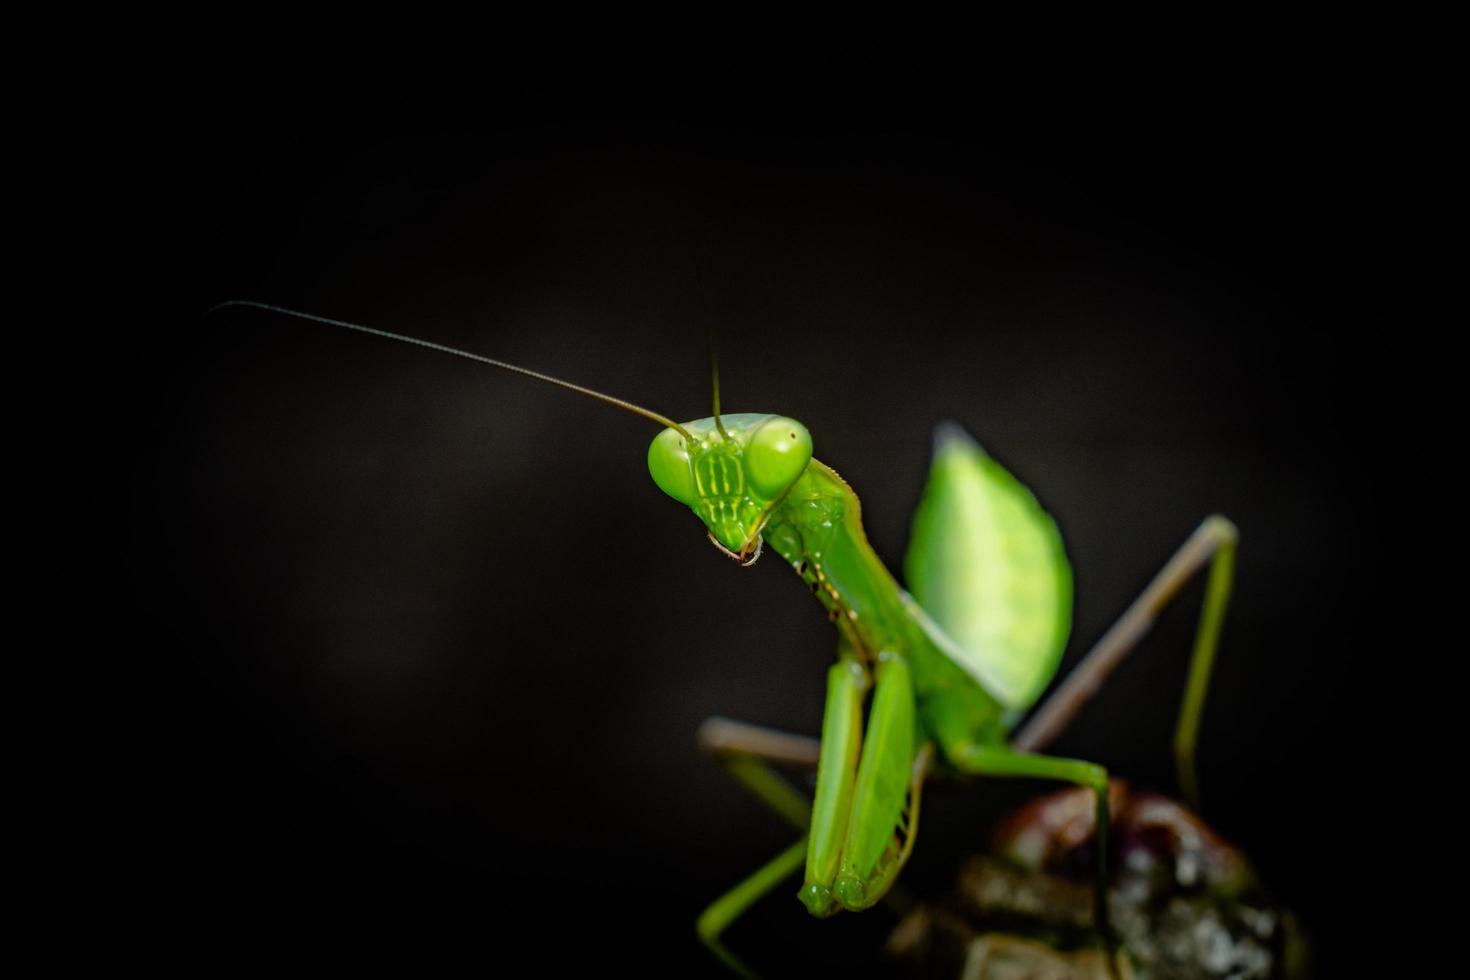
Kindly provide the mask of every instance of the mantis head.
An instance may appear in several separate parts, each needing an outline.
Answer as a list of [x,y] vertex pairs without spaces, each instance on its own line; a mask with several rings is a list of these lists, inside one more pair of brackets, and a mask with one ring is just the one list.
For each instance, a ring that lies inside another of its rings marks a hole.
[[648,466],[655,483],[672,498],[690,507],[707,526],[710,538],[723,552],[749,566],[760,554],[761,533],[771,512],[805,471],[813,453],[810,432],[795,419],[769,414],[732,414],[685,423],[678,429],[668,428],[654,439],[648,451]]

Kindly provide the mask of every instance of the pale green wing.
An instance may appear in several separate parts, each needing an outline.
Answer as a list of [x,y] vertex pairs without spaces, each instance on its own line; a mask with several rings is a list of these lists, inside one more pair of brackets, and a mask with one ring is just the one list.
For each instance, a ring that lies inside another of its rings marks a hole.
[[911,595],[950,640],[947,651],[1014,715],[1034,703],[1055,673],[1071,626],[1072,574],[1056,524],[1028,490],[955,424],[943,423],[936,432],[934,461],[914,522],[904,564]]

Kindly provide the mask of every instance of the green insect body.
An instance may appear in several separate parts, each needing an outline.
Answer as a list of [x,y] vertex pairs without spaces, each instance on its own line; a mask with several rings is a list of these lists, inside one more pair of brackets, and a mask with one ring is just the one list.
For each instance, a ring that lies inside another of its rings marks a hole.
[[[697,514],[720,551],[749,565],[767,544],[793,567],[838,627],[837,661],[829,670],[821,743],[713,718],[700,737],[744,786],[805,835],[711,905],[697,921],[699,935],[736,972],[749,972],[718,938],[750,905],[804,866],[799,898],[815,917],[870,907],[890,889],[914,845],[922,786],[932,763],[969,775],[1057,780],[1085,787],[1095,799],[1094,923],[1105,946],[1113,947],[1107,909],[1108,773],[1093,763],[1036,754],[1063,729],[1192,576],[1208,565],[1209,579],[1174,742],[1180,783],[1191,803],[1198,801],[1193,752],[1232,578],[1236,529],[1222,517],[1208,517],[1061,685],[1014,731],[1056,672],[1070,630],[1072,577],[1056,524],[1026,488],[952,423],[936,432],[934,459],[905,556],[906,593],[865,539],[858,496],[835,471],[812,457],[812,437],[800,423],[780,415],[720,414],[717,372],[712,417],[682,424],[641,406],[522,367],[401,334],[250,301],[229,301],[212,310],[243,306],[429,348],[548,383],[638,414],[664,427],[648,449],[648,467],[657,486]],[[810,803],[768,768],[772,761],[816,766],[816,793]]]
[[[817,917],[870,906],[887,891],[913,840],[919,785],[913,774],[922,745],[934,741],[943,760],[957,760],[977,746],[1004,746],[1010,723],[1034,701],[1055,671],[1069,628],[1071,574],[1055,524],[1026,489],[955,426],[941,428],[931,478],[918,512],[906,563],[913,597],[900,587],[866,540],[857,495],[835,471],[811,457],[811,438],[799,424],[779,416],[731,415],[683,424],[692,439],[668,429],[650,447],[650,471],[663,490],[693,509],[722,548],[743,559],[765,543],[792,565],[840,630],[838,662],[829,670],[829,697],[801,900]],[[871,676],[875,685],[866,738],[862,738],[861,704]]]

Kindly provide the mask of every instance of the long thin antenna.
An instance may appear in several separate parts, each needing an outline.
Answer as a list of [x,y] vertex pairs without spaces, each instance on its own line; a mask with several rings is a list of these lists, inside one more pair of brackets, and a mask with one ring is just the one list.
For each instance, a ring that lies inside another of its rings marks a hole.
[[709,344],[712,380],[712,392],[713,414],[715,425],[723,439],[728,442],[730,438],[722,423],[720,411],[720,392],[718,354],[714,331],[711,329],[709,335]]
[[245,300],[229,300],[218,304],[205,312],[205,318],[227,307],[248,307],[338,327],[415,345],[472,360],[525,376],[588,396],[642,416],[678,432],[688,440],[694,441],[689,432],[671,419],[630,402],[526,368],[418,338],[362,325],[263,303]]

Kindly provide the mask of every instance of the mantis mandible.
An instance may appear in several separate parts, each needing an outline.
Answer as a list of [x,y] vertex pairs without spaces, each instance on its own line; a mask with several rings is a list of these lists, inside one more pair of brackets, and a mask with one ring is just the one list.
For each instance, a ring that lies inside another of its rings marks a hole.
[[[936,432],[933,462],[904,559],[905,591],[867,543],[857,495],[835,470],[813,457],[813,437],[799,421],[777,414],[721,414],[717,369],[710,417],[682,423],[642,407],[529,369],[400,334],[246,300],[216,306],[251,307],[442,351],[569,389],[641,415],[663,427],[648,449],[647,464],[654,482],[666,495],[691,509],[718,551],[748,567],[769,548],[790,564],[837,628],[837,657],[828,674],[820,742],[715,718],[700,729],[701,746],[721,759],[737,781],[803,834],[799,839],[710,905],[696,922],[700,939],[732,970],[750,972],[719,938],[757,900],[800,870],[804,873],[797,897],[815,918],[869,908],[888,894],[914,847],[924,780],[937,769],[969,776],[1026,777],[1077,784],[1093,791],[1098,844],[1093,911],[1103,944],[1113,946],[1107,916],[1108,772],[1096,763],[1042,754],[1188,581],[1206,567],[1210,573],[1173,743],[1181,793],[1197,806],[1194,749],[1232,580],[1236,530],[1223,516],[1208,517],[1075,669],[1035,711],[1031,711],[1057,671],[1071,626],[1072,575],[1057,525],[1026,488],[954,423],[943,423]],[[776,763],[811,766],[816,770],[815,798],[810,803],[772,770]]]

